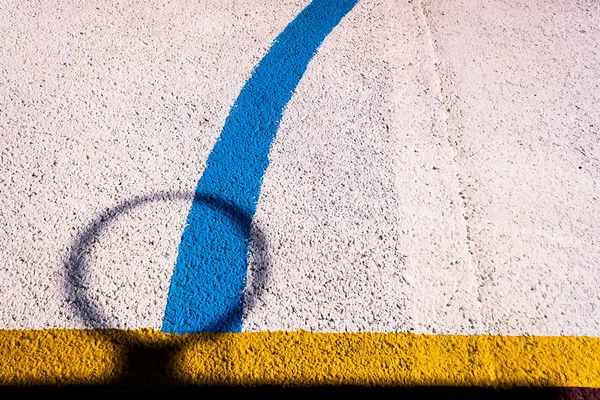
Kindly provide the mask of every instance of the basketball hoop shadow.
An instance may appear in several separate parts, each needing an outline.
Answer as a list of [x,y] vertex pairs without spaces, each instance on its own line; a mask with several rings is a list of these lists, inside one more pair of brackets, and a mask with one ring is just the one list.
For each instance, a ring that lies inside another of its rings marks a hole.
[[[86,257],[102,232],[121,216],[141,206],[151,203],[170,201],[192,201],[219,211],[233,222],[243,232],[250,233],[254,261],[244,300],[246,310],[251,310],[262,293],[269,277],[269,257],[266,239],[263,233],[257,226],[252,224],[252,219],[240,208],[216,196],[197,195],[184,192],[161,192],[142,196],[124,202],[102,213],[82,229],[73,241],[64,264],[66,275],[64,286],[65,295],[74,312],[83,322],[88,329],[96,329],[110,340],[123,348],[122,357],[123,373],[114,380],[116,384],[176,384],[178,375],[172,369],[174,358],[184,344],[183,340],[170,340],[159,344],[153,342],[122,335],[119,330],[109,328],[108,320],[88,292],[85,284],[89,269]],[[196,340],[212,339],[221,333],[214,327],[222,326],[222,322],[240,314],[239,307],[245,307],[241,303],[237,309],[231,309],[203,330],[208,333],[193,335]]]

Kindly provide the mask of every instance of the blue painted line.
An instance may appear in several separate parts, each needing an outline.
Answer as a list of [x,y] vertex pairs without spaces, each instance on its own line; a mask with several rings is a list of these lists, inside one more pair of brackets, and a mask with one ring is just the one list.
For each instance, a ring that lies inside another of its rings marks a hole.
[[264,173],[269,163],[268,154],[286,106],[309,63],[326,37],[349,11],[354,7],[358,0],[314,0],[294,19],[274,41],[270,50],[254,70],[231,109],[220,136],[207,160],[207,165],[195,191],[195,197],[183,232],[169,292],[162,330],[171,333],[220,332],[241,332],[251,222],[255,212]]

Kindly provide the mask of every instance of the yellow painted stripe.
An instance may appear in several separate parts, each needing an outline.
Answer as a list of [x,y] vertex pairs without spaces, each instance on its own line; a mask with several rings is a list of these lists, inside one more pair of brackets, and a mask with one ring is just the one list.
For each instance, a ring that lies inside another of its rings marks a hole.
[[216,385],[274,385],[297,386],[320,385],[407,386],[488,386],[492,387],[559,386],[600,387],[600,337],[469,336],[374,333],[311,333],[306,331],[177,335],[148,330],[52,330],[0,330],[0,385],[49,385],[139,383],[154,383]]

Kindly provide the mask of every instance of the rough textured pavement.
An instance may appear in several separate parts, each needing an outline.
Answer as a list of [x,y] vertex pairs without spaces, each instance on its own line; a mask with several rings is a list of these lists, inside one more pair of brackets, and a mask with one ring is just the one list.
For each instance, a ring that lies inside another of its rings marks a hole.
[[[396,335],[445,335],[470,341],[496,334],[528,352],[523,337],[561,337],[572,342],[532,342],[551,366],[542,379],[504,380],[485,374],[462,384],[524,383],[599,387],[600,298],[597,288],[600,283],[600,4],[596,1],[555,0],[536,3],[513,1],[360,0],[323,40],[286,105],[270,148],[252,223],[240,329],[256,344],[273,339],[268,332],[305,332],[350,335],[369,333]],[[14,355],[16,342],[45,328],[60,338],[64,328],[162,329],[179,247],[196,188],[238,95],[278,36],[309,5],[310,1],[177,1],[171,2],[103,1],[0,2],[0,323],[5,358]],[[371,383],[446,384],[462,378],[441,367],[423,366],[435,379],[389,371]],[[571,380],[566,363],[548,360],[561,345],[586,361]],[[0,373],[6,383],[19,373],[3,367]],[[148,332],[152,344],[162,335]],[[299,373],[300,383],[315,382]]]

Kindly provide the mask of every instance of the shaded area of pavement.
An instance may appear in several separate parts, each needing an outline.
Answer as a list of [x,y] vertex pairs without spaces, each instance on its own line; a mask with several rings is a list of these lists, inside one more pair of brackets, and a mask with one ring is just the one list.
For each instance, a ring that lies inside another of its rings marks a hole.
[[479,387],[445,387],[441,386],[427,387],[404,387],[370,388],[362,386],[342,386],[296,387],[261,386],[253,387],[229,386],[195,386],[162,388],[154,387],[137,387],[118,385],[108,386],[73,386],[59,388],[55,387],[5,388],[0,389],[0,393],[6,393],[22,391],[63,394],[110,394],[114,393],[125,394],[133,394],[148,393],[161,394],[164,389],[164,394],[175,395],[179,394],[232,395],[298,395],[302,396],[317,395],[376,395],[410,399],[433,398],[485,399],[538,400],[600,400],[600,389],[584,388],[529,388],[495,389]]

